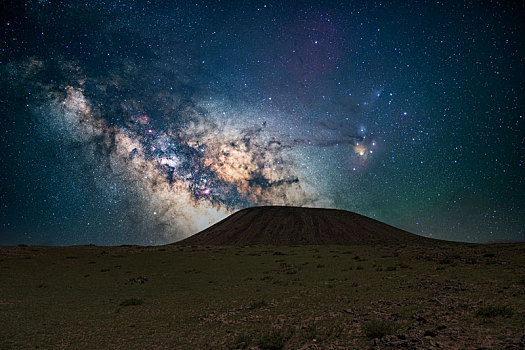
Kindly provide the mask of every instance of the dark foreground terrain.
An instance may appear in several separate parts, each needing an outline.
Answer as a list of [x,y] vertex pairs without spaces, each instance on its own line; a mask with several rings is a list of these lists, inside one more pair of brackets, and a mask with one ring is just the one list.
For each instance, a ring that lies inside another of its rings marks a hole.
[[160,247],[103,247],[89,246],[67,247],[0,247],[0,349],[37,348],[111,349],[116,348],[216,348],[291,349],[380,348],[521,348],[525,345],[525,244],[475,245],[428,241],[411,244],[396,243],[338,246],[286,246],[217,247],[173,245]]

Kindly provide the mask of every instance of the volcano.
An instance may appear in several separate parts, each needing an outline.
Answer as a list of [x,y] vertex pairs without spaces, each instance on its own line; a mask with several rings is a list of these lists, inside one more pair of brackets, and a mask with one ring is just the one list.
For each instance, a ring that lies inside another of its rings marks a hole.
[[216,224],[177,243],[189,245],[212,245],[233,246],[256,245],[344,245],[378,243],[405,243],[430,239],[408,232],[370,218],[351,212],[342,210],[283,206],[264,206],[243,209]]

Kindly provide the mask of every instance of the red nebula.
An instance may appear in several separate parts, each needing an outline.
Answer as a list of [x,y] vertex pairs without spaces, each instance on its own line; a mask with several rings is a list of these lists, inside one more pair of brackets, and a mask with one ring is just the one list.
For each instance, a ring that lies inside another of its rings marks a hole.
[[150,119],[147,115],[140,115],[138,118],[138,122],[143,125],[149,123]]

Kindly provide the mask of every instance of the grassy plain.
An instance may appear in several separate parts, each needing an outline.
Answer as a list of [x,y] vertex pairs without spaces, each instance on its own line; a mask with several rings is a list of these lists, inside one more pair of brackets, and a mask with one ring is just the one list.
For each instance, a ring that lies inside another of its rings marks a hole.
[[500,348],[525,346],[525,244],[472,245],[446,242],[425,242],[411,245],[401,244],[338,246],[290,246],[210,247],[174,245],[154,247],[129,246],[117,247],[80,246],[76,247],[0,247],[0,349],[37,348],[113,349],[120,348],[254,349],[419,348]]

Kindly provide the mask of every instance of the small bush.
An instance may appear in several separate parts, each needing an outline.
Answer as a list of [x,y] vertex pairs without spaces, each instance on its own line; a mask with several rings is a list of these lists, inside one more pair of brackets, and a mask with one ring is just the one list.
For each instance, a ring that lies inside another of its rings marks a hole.
[[262,300],[253,302],[249,305],[249,309],[256,309],[260,308],[265,307],[268,305],[266,301],[265,300]]
[[444,264],[442,265],[449,264],[453,264],[453,260],[449,258],[445,258],[441,260],[440,259],[439,264]]
[[366,336],[371,339],[377,338],[381,338],[387,335],[393,334],[395,328],[393,324],[387,321],[383,320],[373,320],[364,325],[363,331]]
[[288,338],[283,330],[272,330],[271,332],[264,334],[259,338],[258,345],[261,349],[266,350],[278,350],[283,349],[285,345]]
[[127,299],[120,303],[120,306],[131,306],[142,305],[143,303],[143,299],[139,298],[129,298],[131,299]]
[[314,324],[310,324],[303,328],[304,337],[309,341],[315,338],[317,338],[318,331],[316,325]]
[[250,347],[252,339],[253,338],[246,334],[239,334],[231,344],[229,344],[228,348],[231,349],[247,349]]
[[486,307],[482,307],[477,311],[476,315],[479,317],[486,317],[488,318],[500,316],[509,317],[513,314],[513,310],[511,307],[507,306],[488,306]]

